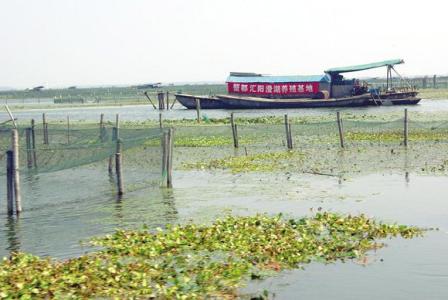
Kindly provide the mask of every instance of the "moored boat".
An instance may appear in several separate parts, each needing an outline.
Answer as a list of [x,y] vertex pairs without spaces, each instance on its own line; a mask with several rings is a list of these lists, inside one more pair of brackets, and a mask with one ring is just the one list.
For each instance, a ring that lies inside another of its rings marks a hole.
[[199,101],[201,109],[222,109],[226,108],[223,104],[221,100],[216,97],[212,96],[200,96],[185,94],[175,94],[176,100],[188,109],[196,109],[196,101]]
[[227,109],[279,109],[302,108],[336,107],[352,107],[365,106],[369,104],[370,98],[370,94],[366,94],[362,95],[341,98],[325,99],[309,99],[304,98],[286,99],[273,99],[257,97],[224,95],[218,95],[215,97],[219,98]]
[[[226,81],[228,94],[213,96],[199,96],[183,94],[176,94],[176,98],[181,104],[190,109],[194,109],[199,102],[201,109],[247,109],[288,108],[337,107],[350,107],[370,105],[392,105],[417,104],[421,99],[417,97],[418,92],[409,85],[405,88],[392,87],[392,70],[405,81],[394,68],[394,65],[405,63],[401,58],[379,62],[353,66],[333,68],[326,70],[324,75],[317,75],[305,76],[301,75],[289,76],[273,76],[250,73],[231,72]],[[365,70],[387,66],[387,85],[385,89],[373,89],[365,82],[361,83],[356,79],[346,79],[340,74]]]

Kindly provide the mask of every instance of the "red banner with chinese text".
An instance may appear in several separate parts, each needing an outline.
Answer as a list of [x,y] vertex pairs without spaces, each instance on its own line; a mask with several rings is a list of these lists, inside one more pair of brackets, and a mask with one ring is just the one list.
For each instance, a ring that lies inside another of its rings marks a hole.
[[242,83],[228,82],[227,85],[229,93],[245,94],[266,95],[276,95],[299,94],[315,94],[319,92],[319,83],[317,82],[286,83]]

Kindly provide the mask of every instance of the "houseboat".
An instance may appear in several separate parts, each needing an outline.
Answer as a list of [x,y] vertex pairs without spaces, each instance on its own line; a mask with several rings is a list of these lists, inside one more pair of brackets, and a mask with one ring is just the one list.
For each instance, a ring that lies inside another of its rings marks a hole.
[[[374,63],[354,66],[327,69],[322,75],[300,76],[268,76],[260,74],[232,72],[226,81],[228,94],[212,96],[199,96],[183,94],[176,94],[176,98],[181,104],[190,109],[194,109],[198,104],[204,109],[258,109],[291,108],[334,107],[350,107],[389,104],[417,104],[420,100],[417,96],[417,92],[409,86],[406,90],[398,89],[392,86],[392,70],[399,74],[394,70],[394,65],[404,63],[402,59],[397,59]],[[383,90],[369,88],[368,84],[355,79],[345,79],[341,74],[371,69],[380,67],[387,67],[387,88]]]

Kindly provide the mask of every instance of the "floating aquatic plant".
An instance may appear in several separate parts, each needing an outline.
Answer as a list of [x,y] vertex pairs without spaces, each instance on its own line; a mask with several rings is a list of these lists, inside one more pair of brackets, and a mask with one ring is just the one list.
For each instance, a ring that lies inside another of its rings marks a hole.
[[272,152],[260,153],[242,156],[231,156],[220,159],[215,159],[208,161],[203,161],[192,163],[184,163],[183,166],[187,169],[229,169],[235,173],[239,172],[258,171],[269,171],[278,170],[286,167],[291,162],[290,160],[294,158],[300,160],[303,156],[302,152],[294,151],[282,151],[280,152]]
[[319,212],[315,216],[298,219],[286,219],[280,215],[276,216],[259,215],[246,217],[229,216],[210,225],[184,225],[168,226],[166,230],[150,231],[146,229],[135,231],[118,230],[113,234],[93,240],[94,245],[103,247],[102,251],[63,261],[54,261],[48,258],[43,259],[29,254],[16,253],[0,262],[0,299],[46,299],[51,298],[78,299],[96,297],[128,298],[199,299],[212,297],[235,298],[238,288],[251,278],[256,279],[272,272],[299,267],[314,260],[328,262],[363,257],[367,251],[380,248],[384,245],[376,240],[391,237],[411,238],[422,235],[423,230],[415,227],[383,224],[363,215],[354,216],[323,212]]

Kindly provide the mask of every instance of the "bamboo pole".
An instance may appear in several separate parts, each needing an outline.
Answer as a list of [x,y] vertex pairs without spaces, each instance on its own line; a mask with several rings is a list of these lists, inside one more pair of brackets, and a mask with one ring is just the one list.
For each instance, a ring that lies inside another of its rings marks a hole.
[[115,124],[116,132],[116,140],[118,140],[120,136],[120,121],[119,114],[116,114]]
[[101,113],[100,118],[99,128],[100,134],[100,141],[104,142],[104,113]]
[[48,123],[45,123],[45,144],[49,145],[49,138],[48,127]]
[[339,110],[337,113],[337,121],[339,136],[340,144],[341,148],[343,148],[345,147],[344,142],[344,135],[342,121]]
[[36,169],[37,165],[37,159],[36,146],[35,129],[35,121],[33,118],[31,121],[31,133],[32,143],[31,143],[33,151],[33,160],[34,166]]
[[291,148],[289,149],[293,149],[293,145],[292,134],[291,123],[288,123],[289,140],[290,146]]
[[170,109],[169,102],[169,91],[166,91],[166,110],[169,110]]
[[176,104],[177,98],[178,97],[175,97],[172,102],[170,109],[173,109],[175,102]]
[[162,156],[162,186],[165,186],[167,183],[167,179],[168,173],[167,169],[168,163],[168,151],[167,149],[168,133],[164,131],[162,134],[161,138]]
[[26,137],[26,146],[27,162],[27,166],[28,168],[32,168],[33,164],[32,159],[32,153],[31,136],[31,128],[27,128],[25,129]]
[[124,191],[123,183],[122,168],[122,143],[120,139],[117,140],[117,145],[115,157],[115,162],[117,181],[117,194],[119,195],[123,195]]
[[197,123],[200,123],[201,121],[201,108],[200,99],[196,98],[195,101],[196,105],[197,119]]
[[157,108],[150,98],[147,92],[145,90],[144,94],[147,98],[153,107],[154,109],[158,109]]
[[288,149],[292,149],[292,143],[290,137],[290,127],[291,129],[289,122],[288,116],[286,113],[284,116],[284,121],[286,137],[287,147]]
[[238,136],[237,131],[237,126],[234,121],[234,114],[232,111],[230,119],[232,131],[233,138],[234,148],[238,148],[239,146]]
[[173,148],[174,144],[173,140],[174,134],[174,130],[171,128],[170,128],[167,135],[167,186],[168,188],[172,188],[172,164]]
[[165,108],[164,97],[164,93],[162,92],[158,92],[157,97],[158,95],[158,100],[159,110],[164,110]]
[[42,115],[42,121],[43,137],[43,144],[47,144],[46,131],[46,115],[44,112]]
[[21,200],[20,180],[19,165],[19,139],[18,130],[16,129],[12,129],[12,140],[13,162],[13,166],[12,170],[13,174],[14,194],[15,200],[16,213],[18,214],[22,211]]
[[404,146],[407,147],[408,145],[408,112],[407,108],[405,109],[404,110]]
[[6,157],[7,161],[6,162],[7,166],[6,170],[7,176],[7,211],[8,215],[12,215],[14,212],[14,205],[13,176],[13,154],[12,150],[8,150],[6,153]]

